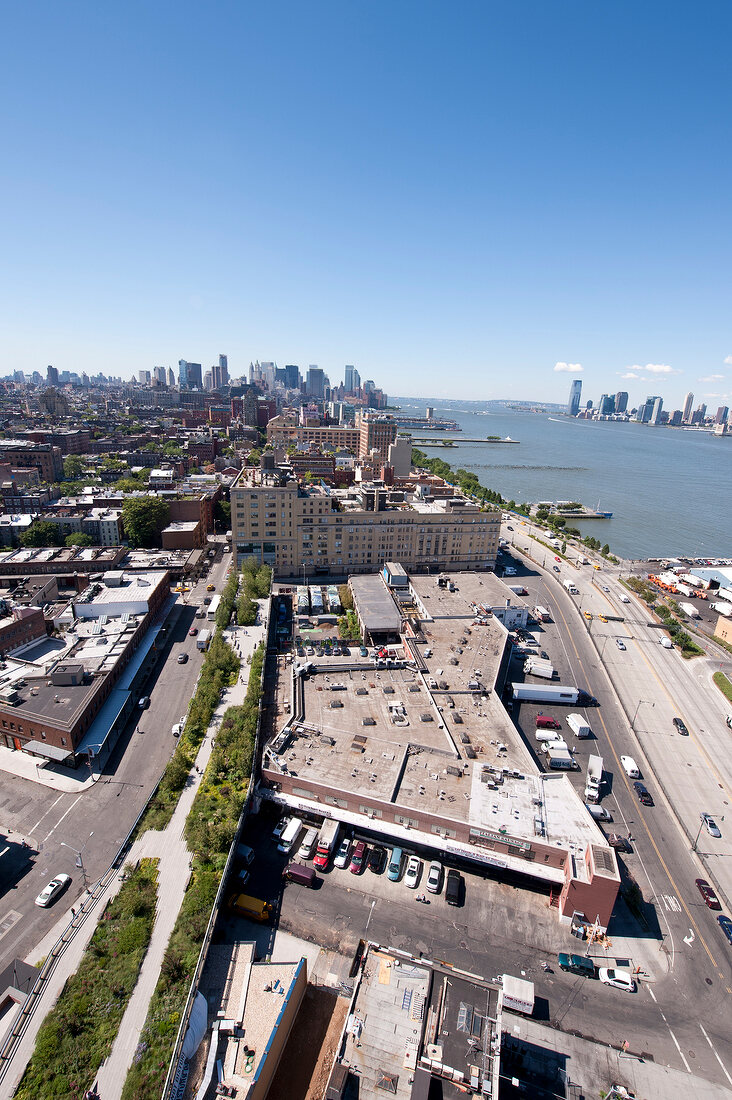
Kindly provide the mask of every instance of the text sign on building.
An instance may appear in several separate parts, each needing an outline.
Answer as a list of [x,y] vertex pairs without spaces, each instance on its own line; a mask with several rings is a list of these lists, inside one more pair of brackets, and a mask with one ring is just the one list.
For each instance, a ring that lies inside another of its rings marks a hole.
[[502,833],[489,830],[484,830],[471,828],[470,833],[470,839],[478,843],[485,842],[506,844],[524,851],[531,851],[531,843],[519,840]]

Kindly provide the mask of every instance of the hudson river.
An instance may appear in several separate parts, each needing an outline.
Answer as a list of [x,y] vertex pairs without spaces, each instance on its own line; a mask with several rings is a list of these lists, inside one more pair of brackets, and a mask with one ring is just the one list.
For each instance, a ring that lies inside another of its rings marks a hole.
[[[696,557],[732,557],[732,437],[721,438],[709,433],[636,424],[574,420],[555,415],[519,412],[479,413],[457,409],[441,409],[435,404],[435,416],[453,419],[461,425],[462,433],[435,432],[435,438],[454,438],[459,445],[453,448],[418,446],[431,457],[440,456],[455,469],[461,467],[474,472],[482,484],[519,503],[556,500],[579,501],[589,507],[614,512],[612,520],[592,520],[577,524],[585,535],[593,535],[622,557],[633,559],[669,555]],[[477,438],[495,435],[519,440],[519,445],[493,443],[460,445],[460,436]],[[396,398],[404,415],[423,416],[427,402]],[[426,435],[415,430],[414,437]]]

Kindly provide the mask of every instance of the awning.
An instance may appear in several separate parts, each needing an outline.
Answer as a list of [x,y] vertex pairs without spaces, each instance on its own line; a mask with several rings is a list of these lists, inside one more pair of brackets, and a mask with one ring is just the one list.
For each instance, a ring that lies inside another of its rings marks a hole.
[[31,754],[41,756],[57,763],[63,763],[73,756],[72,751],[54,746],[40,741],[31,741],[24,744],[23,750]]

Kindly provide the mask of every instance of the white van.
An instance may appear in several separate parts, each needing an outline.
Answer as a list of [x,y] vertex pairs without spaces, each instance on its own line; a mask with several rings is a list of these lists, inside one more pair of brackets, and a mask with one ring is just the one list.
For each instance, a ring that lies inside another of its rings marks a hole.
[[304,860],[308,860],[313,857],[316,847],[318,839],[318,830],[313,827],[309,827],[306,832],[298,852],[298,859]]
[[669,649],[674,649],[673,644],[669,637],[663,636],[660,643],[664,648]]
[[300,836],[301,831],[303,827],[303,823],[301,819],[297,817],[293,817],[288,824],[282,834],[278,846],[278,850],[283,853],[289,854],[295,846]]
[[559,736],[556,730],[541,728],[537,728],[535,731],[535,739],[539,742],[550,743],[559,739]]
[[549,753],[550,751],[557,750],[569,751],[569,744],[563,739],[556,736],[555,738],[545,743],[544,748],[545,753]]
[[620,759],[622,767],[630,779],[636,779],[640,778],[640,771],[635,761],[632,757],[625,755],[621,755]]

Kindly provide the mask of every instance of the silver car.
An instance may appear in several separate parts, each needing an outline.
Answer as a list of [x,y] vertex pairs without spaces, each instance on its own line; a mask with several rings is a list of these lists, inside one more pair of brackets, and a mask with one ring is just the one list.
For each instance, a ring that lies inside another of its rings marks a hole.
[[443,869],[442,864],[438,861],[432,861],[430,864],[426,883],[426,887],[429,893],[439,894],[442,888],[443,874]]
[[701,814],[701,818],[709,834],[710,835],[715,838],[721,838],[721,831],[712,817],[707,813]]

